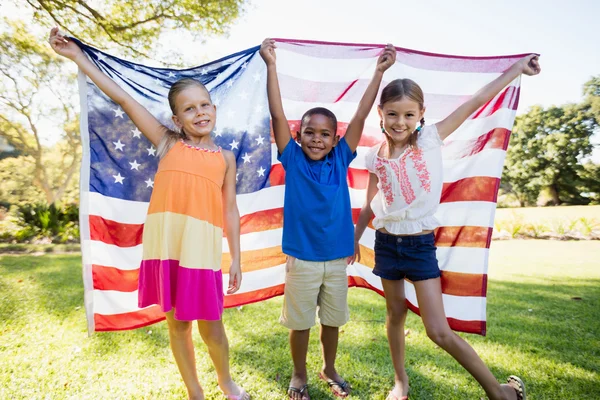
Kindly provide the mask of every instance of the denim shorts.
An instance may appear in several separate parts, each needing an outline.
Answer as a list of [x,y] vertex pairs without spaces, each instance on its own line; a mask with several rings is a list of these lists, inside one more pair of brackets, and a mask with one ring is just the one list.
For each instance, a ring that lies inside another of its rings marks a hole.
[[375,266],[373,270],[374,274],[384,279],[391,280],[401,280],[406,278],[412,281],[418,281],[437,278],[441,276],[441,274],[436,256],[436,250],[433,233],[415,236],[397,236],[376,231],[376,236],[374,248],[375,256]]

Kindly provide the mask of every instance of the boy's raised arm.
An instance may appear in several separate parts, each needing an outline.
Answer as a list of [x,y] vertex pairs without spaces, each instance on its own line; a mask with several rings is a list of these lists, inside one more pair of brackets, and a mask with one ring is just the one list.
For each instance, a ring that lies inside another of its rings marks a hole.
[[352,118],[348,126],[345,137],[348,145],[353,153],[356,149],[361,137],[365,121],[369,114],[372,108],[378,92],[382,79],[384,73],[389,67],[395,63],[396,57],[396,50],[392,45],[388,44],[378,59],[376,69],[372,78],[367,88],[360,101],[356,112]]
[[269,106],[272,122],[275,140],[279,153],[281,154],[291,139],[291,134],[288,123],[283,108],[277,75],[276,64],[275,45],[275,41],[267,38],[262,42],[260,50],[260,54],[264,61],[267,67],[267,91]]

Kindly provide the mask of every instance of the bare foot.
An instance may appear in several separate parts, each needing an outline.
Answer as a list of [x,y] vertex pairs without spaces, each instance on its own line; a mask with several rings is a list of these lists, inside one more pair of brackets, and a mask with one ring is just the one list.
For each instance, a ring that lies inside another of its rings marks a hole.
[[386,400],[399,400],[407,396],[408,396],[409,388],[408,379],[408,375],[405,374],[402,380],[396,380],[395,385],[391,392],[390,392]]
[[232,379],[227,382],[223,383],[219,382],[219,386],[221,390],[227,399],[234,400],[250,400],[250,395],[242,388],[236,384]]

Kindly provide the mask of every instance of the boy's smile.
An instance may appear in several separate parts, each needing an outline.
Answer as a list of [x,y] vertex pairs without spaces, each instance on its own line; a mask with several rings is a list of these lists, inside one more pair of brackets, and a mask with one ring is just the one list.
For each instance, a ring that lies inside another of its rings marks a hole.
[[312,160],[320,160],[326,157],[332,149],[338,144],[339,138],[335,133],[336,128],[329,117],[319,114],[314,114],[307,118],[305,123],[302,124],[301,131],[298,135],[298,140],[304,153]]

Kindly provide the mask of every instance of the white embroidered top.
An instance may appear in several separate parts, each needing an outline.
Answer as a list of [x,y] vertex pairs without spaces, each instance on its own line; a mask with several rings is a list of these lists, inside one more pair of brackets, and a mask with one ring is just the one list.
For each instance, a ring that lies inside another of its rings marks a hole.
[[386,154],[386,142],[376,145],[367,152],[365,162],[367,169],[378,177],[378,192],[371,202],[371,207],[375,216],[373,223],[375,229],[383,228],[391,234],[412,234],[437,228],[440,224],[434,215],[439,205],[443,182],[441,147],[443,143],[435,125],[428,125],[423,128],[418,137],[416,148],[408,147],[398,158],[388,159],[378,154]]

